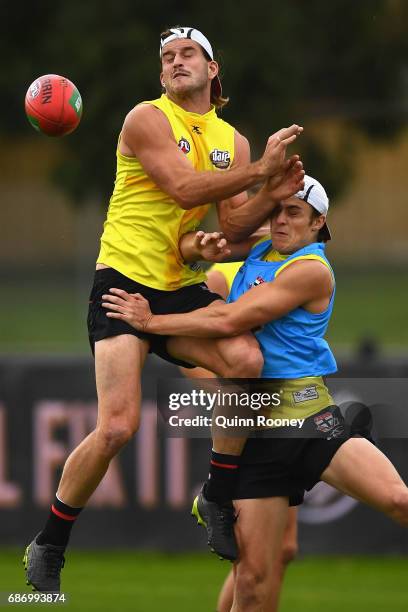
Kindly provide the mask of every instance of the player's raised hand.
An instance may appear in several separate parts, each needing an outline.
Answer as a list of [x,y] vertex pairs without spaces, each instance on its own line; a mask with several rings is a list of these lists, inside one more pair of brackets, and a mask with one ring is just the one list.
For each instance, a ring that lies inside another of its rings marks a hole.
[[130,294],[123,290],[115,288],[111,288],[109,294],[102,295],[102,306],[110,311],[106,313],[109,318],[115,318],[125,321],[136,329],[141,331],[145,331],[149,322],[153,316],[148,302],[144,297],[139,294]]
[[282,170],[287,160],[285,159],[287,146],[295,140],[303,131],[303,127],[296,124],[280,130],[271,136],[268,139],[265,151],[259,162],[262,173],[266,176],[272,176]]
[[198,231],[195,236],[193,245],[201,259],[212,262],[222,262],[231,254],[231,250],[229,249],[227,241],[224,237],[222,232],[211,232],[207,233],[203,231]]
[[298,155],[294,155],[287,160],[281,171],[268,179],[265,184],[264,187],[272,199],[279,202],[292,196],[304,187],[304,176],[305,174],[302,163]]

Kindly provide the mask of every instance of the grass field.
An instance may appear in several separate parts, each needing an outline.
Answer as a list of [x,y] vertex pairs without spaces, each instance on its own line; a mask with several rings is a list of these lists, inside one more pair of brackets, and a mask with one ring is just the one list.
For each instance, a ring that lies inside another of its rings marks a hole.
[[[45,277],[34,280],[30,277],[17,282],[14,278],[2,281],[2,299],[0,303],[0,352],[88,352],[88,348],[85,322],[89,287],[79,287],[73,280],[57,280]],[[382,271],[377,269],[363,270],[338,269],[337,274],[337,290],[335,308],[329,329],[328,338],[335,348],[353,349],[362,338],[370,337],[389,350],[400,350],[408,344],[408,327],[406,323],[406,305],[408,301],[408,270],[392,269]]]
[[[218,589],[229,566],[218,561],[206,554],[173,555],[109,551],[96,553],[72,551],[69,555],[66,567],[63,571],[63,588],[69,599],[67,606],[70,612],[98,610],[102,612],[128,610],[134,612],[214,612]],[[281,605],[281,612],[351,612],[405,612],[408,608],[408,593],[406,587],[408,560],[399,558],[309,558],[296,561],[288,570]],[[25,591],[20,551],[0,551],[0,590],[4,598],[4,593]]]

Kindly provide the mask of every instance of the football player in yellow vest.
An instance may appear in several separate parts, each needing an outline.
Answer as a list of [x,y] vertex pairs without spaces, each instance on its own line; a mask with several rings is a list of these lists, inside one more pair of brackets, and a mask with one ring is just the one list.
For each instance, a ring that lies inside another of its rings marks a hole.
[[[138,104],[127,115],[118,142],[116,179],[103,232],[88,316],[89,339],[95,356],[98,414],[97,427],[69,456],[45,527],[27,548],[25,559],[28,581],[39,591],[59,591],[61,568],[72,525],[103,477],[111,460],[138,429],[141,391],[140,373],[149,350],[175,363],[202,366],[228,377],[258,377],[264,363],[256,341],[249,332],[232,339],[210,340],[198,343],[190,338],[176,338],[169,340],[139,332],[127,324],[109,319],[101,305],[101,296],[112,287],[119,287],[131,293],[141,293],[148,299],[157,313],[181,313],[204,307],[221,298],[206,288],[204,273],[196,266],[183,262],[178,246],[181,236],[196,229],[212,204],[216,204],[221,228],[231,242],[242,240],[258,228],[270,214],[278,201],[295,193],[302,183],[304,173],[298,156],[286,158],[286,147],[303,131],[297,124],[281,130],[268,139],[265,151],[260,159],[251,164],[248,141],[230,125],[217,117],[216,110],[228,101],[222,95],[217,63],[208,39],[196,29],[176,27],[162,33],[160,44],[162,97]],[[221,504],[228,487],[229,470],[222,468],[231,460],[219,447],[214,466],[212,498]],[[264,185],[254,197],[248,198],[246,190],[259,182]]]

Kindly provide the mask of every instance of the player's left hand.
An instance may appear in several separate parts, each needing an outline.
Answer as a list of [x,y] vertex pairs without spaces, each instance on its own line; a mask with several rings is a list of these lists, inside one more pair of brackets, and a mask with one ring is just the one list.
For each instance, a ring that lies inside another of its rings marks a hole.
[[140,331],[145,331],[147,326],[153,315],[150,308],[149,303],[144,297],[139,294],[130,294],[121,289],[111,288],[110,293],[102,295],[102,306],[110,311],[106,313],[109,318],[121,319]]
[[267,180],[264,187],[272,199],[278,202],[287,199],[295,194],[304,187],[304,176],[305,174],[302,163],[298,155],[294,155],[286,161],[286,165],[281,171]]
[[201,259],[212,262],[222,262],[232,253],[222,232],[211,232],[207,233],[203,231],[198,231],[195,236],[193,245]]

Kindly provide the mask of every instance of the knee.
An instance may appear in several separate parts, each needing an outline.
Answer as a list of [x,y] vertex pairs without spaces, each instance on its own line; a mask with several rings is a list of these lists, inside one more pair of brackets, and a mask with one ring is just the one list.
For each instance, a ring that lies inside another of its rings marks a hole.
[[237,572],[235,588],[236,588],[236,596],[242,609],[261,609],[265,603],[268,591],[267,578],[266,572],[259,568],[250,565],[246,565],[239,568]]
[[264,364],[264,360],[260,349],[258,346],[248,345],[244,343],[237,352],[231,368],[232,371],[230,375],[234,378],[260,378]]
[[390,516],[399,524],[404,527],[408,527],[408,489],[405,485],[401,485],[393,491],[391,492],[390,499]]
[[244,357],[242,366],[244,370],[243,375],[249,378],[260,378],[264,365],[264,361],[262,353],[260,349],[256,347],[251,347],[248,352]]
[[128,421],[116,420],[111,420],[106,423],[98,427],[96,431],[97,435],[98,445],[101,452],[106,458],[111,458],[117,454],[129,441],[134,435],[138,428],[138,422],[133,423]]
[[281,562],[284,567],[285,567],[291,562],[295,559],[298,553],[298,547],[296,543],[289,543],[284,545],[282,549]]

